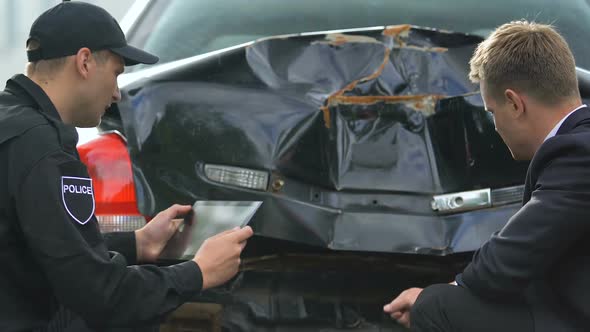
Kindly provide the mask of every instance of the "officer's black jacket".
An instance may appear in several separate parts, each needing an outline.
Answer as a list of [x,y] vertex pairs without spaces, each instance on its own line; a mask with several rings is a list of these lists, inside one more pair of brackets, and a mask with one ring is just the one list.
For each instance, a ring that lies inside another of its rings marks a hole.
[[471,290],[477,295],[496,301],[514,300],[525,302],[531,309],[536,331],[590,331],[590,108],[581,108],[570,115],[563,123],[555,136],[546,140],[535,154],[530,164],[526,178],[523,206],[508,222],[503,229],[493,235],[491,239],[476,252],[472,261],[457,279],[458,284]]
[[[6,90],[0,94],[0,331],[23,331],[45,326],[54,316],[59,306],[70,309],[92,326],[132,326],[148,322],[172,310],[199,292],[202,286],[202,276],[199,267],[192,261],[168,267],[159,267],[151,265],[127,266],[135,260],[135,239],[133,233],[102,237],[92,210],[85,219],[78,221],[75,200],[84,193],[70,194],[67,203],[61,181],[72,178],[89,179],[86,167],[80,162],[76,147],[78,137],[75,128],[62,122],[56,109],[42,89],[24,75],[17,75],[7,82]],[[113,260],[108,250],[119,251],[126,259]]]

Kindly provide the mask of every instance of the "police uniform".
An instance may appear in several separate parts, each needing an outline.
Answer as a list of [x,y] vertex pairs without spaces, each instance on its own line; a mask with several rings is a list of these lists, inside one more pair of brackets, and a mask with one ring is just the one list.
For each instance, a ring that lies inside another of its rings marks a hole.
[[76,149],[77,133],[74,127],[64,124],[50,100],[41,88],[24,75],[17,75],[8,81],[5,90],[0,95],[0,264],[2,268],[0,275],[0,331],[14,331],[41,327],[53,320],[60,304],[79,315],[90,325],[129,325],[145,323],[172,310],[199,292],[202,285],[202,276],[197,264],[191,261],[168,267],[146,266],[126,266],[135,263],[136,256],[134,233],[114,234],[102,237],[94,213],[94,203],[91,181],[85,166],[80,160]]
[[[134,232],[101,236],[94,212],[92,181],[78,155],[76,147],[78,136],[74,127],[63,123],[57,110],[41,87],[24,75],[17,75],[8,81],[0,97],[0,332],[39,330],[62,331],[76,322],[83,321],[83,325],[101,329],[112,326],[139,326],[151,323],[197,294],[202,289],[202,275],[197,263],[190,261],[167,267],[150,265],[134,266],[136,259],[136,246]],[[126,44],[124,35],[114,18],[101,8],[84,2],[64,2],[45,12],[33,23],[29,39],[36,39],[41,45],[39,49],[28,51],[29,62],[61,57],[74,54],[84,46],[94,50],[107,49],[121,56],[127,65],[157,62],[157,57]]]

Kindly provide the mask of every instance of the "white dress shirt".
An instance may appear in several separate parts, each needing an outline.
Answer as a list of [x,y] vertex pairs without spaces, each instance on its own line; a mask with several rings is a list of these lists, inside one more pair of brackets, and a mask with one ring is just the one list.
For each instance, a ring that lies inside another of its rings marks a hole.
[[573,110],[569,113],[557,123],[554,127],[549,133],[546,137],[544,141],[556,135],[556,134],[563,123],[568,117],[576,111],[587,106],[588,105],[584,104],[580,106]]

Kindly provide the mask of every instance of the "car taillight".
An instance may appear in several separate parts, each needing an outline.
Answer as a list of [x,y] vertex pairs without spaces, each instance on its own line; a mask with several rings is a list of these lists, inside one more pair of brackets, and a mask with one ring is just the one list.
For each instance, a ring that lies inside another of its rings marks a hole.
[[96,204],[95,213],[102,232],[132,231],[145,226],[146,219],[140,213],[137,207],[137,202],[132,170],[131,163],[124,138],[119,133],[108,133],[77,147],[82,161],[87,166],[89,174],[93,180],[94,196]]

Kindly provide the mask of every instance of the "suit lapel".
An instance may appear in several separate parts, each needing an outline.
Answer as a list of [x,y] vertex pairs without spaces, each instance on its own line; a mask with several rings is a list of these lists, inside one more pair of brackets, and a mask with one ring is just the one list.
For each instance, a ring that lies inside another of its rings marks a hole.
[[523,192],[522,204],[523,206],[530,200],[532,192],[531,173],[531,168],[529,165],[529,167],[526,174],[524,191]]
[[568,132],[575,128],[579,124],[585,120],[590,120],[590,110],[587,106],[579,109],[573,113],[563,122],[561,126],[558,130],[556,134],[557,135],[563,134]]
[[[590,122],[590,110],[588,107],[584,107],[577,110],[568,117],[562,124],[558,130],[556,134],[557,135],[568,133],[579,125],[583,123]],[[532,168],[536,158],[536,153],[528,168],[525,180],[525,186],[523,196],[523,205],[527,203],[530,199],[530,198],[537,178],[533,179],[533,172]]]

